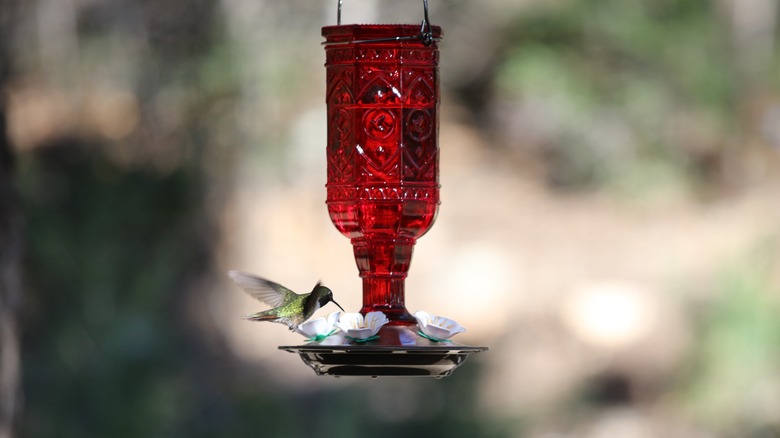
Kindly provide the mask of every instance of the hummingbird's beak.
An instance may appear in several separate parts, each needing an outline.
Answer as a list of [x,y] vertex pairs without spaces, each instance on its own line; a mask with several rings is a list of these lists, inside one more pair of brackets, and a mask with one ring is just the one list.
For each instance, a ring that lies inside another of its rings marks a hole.
[[332,299],[331,301],[336,305],[343,311],[345,311],[342,306],[338,304],[335,300]]

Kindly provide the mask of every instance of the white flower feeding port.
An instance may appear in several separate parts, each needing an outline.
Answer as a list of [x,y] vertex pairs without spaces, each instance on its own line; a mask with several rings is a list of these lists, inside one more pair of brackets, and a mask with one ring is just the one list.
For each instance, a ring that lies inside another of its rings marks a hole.
[[331,333],[327,319],[301,328],[310,342],[299,346],[283,346],[279,348],[299,355],[318,375],[419,376],[446,377],[470,355],[488,348],[458,345],[449,338],[465,330],[452,320],[422,312],[414,316],[405,309],[405,282],[415,244],[433,225],[439,206],[439,157],[438,134],[439,83],[438,72],[440,28],[429,23],[427,0],[423,0],[424,18],[420,25],[342,25],[339,0],[337,26],[324,26],[327,79],[326,99],[328,120],[327,150],[327,205],[331,220],[338,230],[351,241],[358,270],[363,282],[363,306],[358,313],[344,313],[332,324],[341,331]]
[[429,339],[437,342],[441,342],[449,339],[455,335],[466,331],[466,329],[453,320],[440,316],[435,316],[423,311],[419,311],[414,314],[420,330],[418,334]]
[[336,326],[344,332],[346,338],[358,342],[366,342],[378,338],[378,333],[381,328],[389,322],[386,316],[381,312],[369,312],[365,317],[359,313],[347,313],[342,315],[336,323]]
[[297,327],[296,332],[306,337],[311,341],[320,341],[335,333],[338,329],[334,326],[339,319],[341,312],[335,312],[326,317],[322,317],[310,320],[301,324]]

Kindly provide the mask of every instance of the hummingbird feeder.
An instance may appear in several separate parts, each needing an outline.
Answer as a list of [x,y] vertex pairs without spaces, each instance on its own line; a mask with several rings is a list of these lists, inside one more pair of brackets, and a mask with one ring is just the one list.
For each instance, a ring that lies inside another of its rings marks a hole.
[[341,24],[342,0],[338,0],[337,25],[322,27],[326,57],[327,150],[327,207],[332,222],[340,232],[351,240],[357,266],[363,285],[363,306],[359,313],[383,312],[389,321],[370,342],[360,342],[336,336],[298,346],[283,346],[279,348],[299,355],[318,375],[419,376],[443,377],[448,375],[470,355],[488,348],[459,345],[447,340],[432,339],[418,332],[416,319],[405,308],[405,283],[415,242],[433,226],[439,204],[439,170],[438,121],[439,97],[438,44],[442,37],[441,28],[430,24],[427,0],[423,0],[424,16],[421,24]]

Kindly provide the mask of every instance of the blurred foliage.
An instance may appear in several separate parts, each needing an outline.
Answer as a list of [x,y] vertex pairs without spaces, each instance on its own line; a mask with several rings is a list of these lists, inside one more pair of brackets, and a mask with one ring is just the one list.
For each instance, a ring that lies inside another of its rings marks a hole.
[[[471,363],[445,380],[383,378],[330,390],[317,390],[301,393],[259,393],[255,387],[236,392],[236,421],[225,429],[227,436],[245,436],[257,433],[263,436],[286,437],[332,436],[363,437],[369,430],[371,435],[383,438],[402,436],[466,436],[502,437],[511,436],[506,425],[490,421],[476,408],[474,403],[481,369],[478,363]],[[340,380],[347,383],[354,379]]]
[[[23,319],[24,407],[18,431],[24,437],[329,436],[446,436],[514,436],[535,426],[576,427],[598,410],[635,404],[626,375],[598,375],[565,400],[536,418],[524,411],[502,419],[479,409],[481,363],[474,359],[447,380],[384,380],[302,389],[267,381],[261,365],[240,363],[202,313],[220,235],[216,221],[240,157],[260,173],[277,171],[291,157],[285,139],[322,71],[309,72],[302,39],[319,51],[316,24],[321,7],[311,2],[129,1],[68,2],[69,8],[41,0],[28,2],[16,24],[11,52],[9,95],[41,97],[55,110],[51,129],[18,144],[18,189],[24,202],[27,247],[24,272],[27,286]],[[453,92],[463,103],[479,133],[493,140],[498,157],[539,163],[554,188],[601,189],[632,197],[709,188],[726,180],[743,140],[757,135],[749,104],[755,95],[771,95],[780,85],[780,58],[776,51],[757,70],[741,62],[726,18],[717,3],[697,0],[592,0],[572,2],[529,2],[483,24],[490,37],[448,42],[452,53],[473,43],[490,58],[478,73],[453,80]],[[700,313],[696,334],[703,335],[681,375],[675,401],[681,412],[713,431],[777,437],[780,407],[780,320],[771,260],[778,258],[774,242],[769,249],[725,274],[716,301]],[[118,95],[130,103],[121,111],[88,110],[90,99],[110,101]],[[446,5],[472,20],[476,2],[452,1]],[[100,128],[100,113],[123,123]],[[237,154],[240,148],[254,149],[254,154]]]
[[[579,2],[564,2],[517,16],[503,31],[503,45],[495,73],[495,93],[499,112],[508,111],[509,115],[495,118],[501,123],[524,118],[530,120],[521,131],[495,126],[498,131],[509,131],[501,139],[510,149],[534,147],[541,149],[550,181],[558,186],[572,188],[604,187],[622,193],[641,195],[672,188],[695,189],[723,180],[722,156],[732,145],[731,131],[742,137],[749,128],[738,114],[747,92],[777,86],[779,56],[775,53],[761,76],[748,78],[737,58],[727,27],[727,18],[718,9],[718,3],[689,0],[640,1],[591,0]],[[527,103],[533,115],[518,110]],[[541,131],[541,139],[533,137],[535,131]]]
[[709,427],[726,431],[734,436],[780,436],[780,322],[780,300],[776,288],[777,262],[780,258],[780,250],[776,236],[725,271],[719,282],[717,297],[714,302],[704,305],[697,315],[701,337],[693,353],[681,395],[684,406]]
[[164,436],[193,409],[192,387],[181,372],[191,358],[181,332],[181,284],[209,265],[207,225],[203,220],[201,183],[194,169],[182,168],[167,176],[148,170],[127,171],[112,164],[96,150],[80,150],[77,145],[62,143],[43,150],[34,157],[24,157],[21,184],[27,220],[27,283],[29,289],[24,339],[26,410],[22,430],[25,436]]

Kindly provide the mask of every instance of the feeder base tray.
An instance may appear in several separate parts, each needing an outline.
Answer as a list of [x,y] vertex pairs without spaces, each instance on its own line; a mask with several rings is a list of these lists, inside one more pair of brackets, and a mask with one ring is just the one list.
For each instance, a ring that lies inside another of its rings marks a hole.
[[299,354],[304,363],[311,367],[317,375],[348,376],[427,376],[439,378],[448,376],[472,354],[488,350],[488,347],[473,347],[460,345],[449,341],[435,342],[417,335],[416,326],[386,326],[381,329],[379,339],[362,343],[346,338],[342,335],[334,335],[322,340],[298,346],[280,346],[279,349]]

